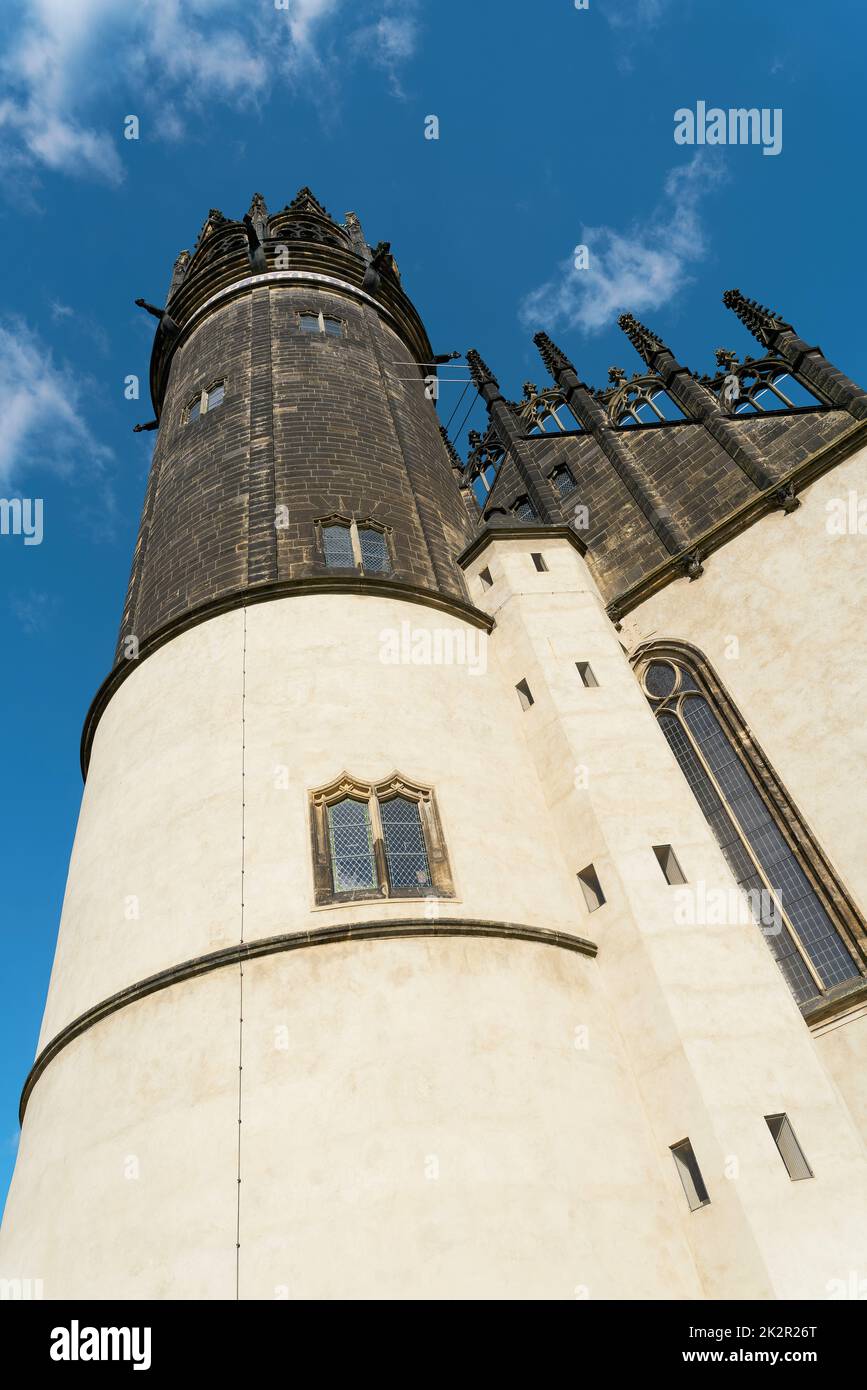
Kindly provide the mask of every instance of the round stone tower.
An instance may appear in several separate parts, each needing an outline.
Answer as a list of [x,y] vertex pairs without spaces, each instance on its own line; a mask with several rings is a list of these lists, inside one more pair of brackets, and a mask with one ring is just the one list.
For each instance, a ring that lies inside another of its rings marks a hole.
[[[273,216],[258,195],[240,223],[211,211],[193,253],[179,256],[155,337],[150,382],[158,435],[113,668],[92,703],[81,744],[85,786],[37,1059],[23,1089],[21,1146],[0,1240],[0,1278],[37,1281],[47,1298],[639,1298],[803,1294],[825,1265],[791,1255],[828,1212],[780,1218],[786,1239],[775,1245],[766,1220],[779,1177],[760,1114],[791,1107],[766,1092],[765,1048],[827,1137],[826,1195],[850,1152],[849,1132],[761,937],[671,926],[671,896],[651,847],[672,844],[692,874],[726,887],[734,882],[638,687],[574,535],[561,525],[484,527],[431,400],[437,360],[385,242],[371,250],[353,213],[337,225],[307,189]],[[703,1163],[713,1202],[709,1215],[689,1211],[669,1149],[688,1135]],[[717,1179],[729,1152],[741,1154],[746,1177],[736,1185]],[[598,961],[590,909],[605,902],[605,945]],[[591,691],[575,679],[577,661],[596,672]],[[714,1017],[714,1049],[695,1036]]]

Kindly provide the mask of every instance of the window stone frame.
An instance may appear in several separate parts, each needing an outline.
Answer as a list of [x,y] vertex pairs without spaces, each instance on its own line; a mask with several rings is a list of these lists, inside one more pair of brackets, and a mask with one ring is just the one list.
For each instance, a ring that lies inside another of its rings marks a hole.
[[651,662],[670,660],[686,668],[718,719],[733,748],[738,752],[749,776],[798,865],[809,882],[860,972],[860,978],[826,989],[816,1001],[801,1008],[808,1022],[816,1011],[836,999],[844,999],[854,991],[867,987],[867,923],[824,850],[755,737],[746,720],[707,657],[693,644],[677,640],[655,639],[641,644],[630,656],[642,693],[646,695],[643,674]]
[[[395,573],[395,568],[391,527],[371,517],[361,519],[340,514],[334,514],[314,520],[316,558],[326,572],[340,574],[355,574],[378,579],[392,577]],[[353,565],[337,566],[328,564],[325,551],[324,530],[337,525],[349,530],[353,559]],[[379,571],[366,570],[363,561],[359,532],[360,528],[376,530],[383,536],[389,566],[387,570]]]
[[[186,425],[200,420],[210,412],[209,402],[212,391],[218,386],[223,385],[223,397],[213,409],[218,409],[225,401],[228,389],[228,380],[226,376],[221,376],[212,380],[208,386],[201,389],[196,396],[188,399],[183,409],[182,424]],[[199,412],[194,421],[190,419],[190,413],[197,403],[199,407]]]
[[[439,814],[433,789],[412,781],[396,771],[388,777],[376,782],[363,781],[346,772],[326,785],[310,791],[308,798],[313,862],[314,894],[316,905],[336,905],[364,900],[446,899],[456,897]],[[373,845],[377,887],[341,891],[335,890],[328,822],[328,808],[347,798],[366,803]],[[415,802],[418,806],[431,883],[414,887],[393,887],[390,880],[383,828],[379,811],[380,803],[399,797]]]

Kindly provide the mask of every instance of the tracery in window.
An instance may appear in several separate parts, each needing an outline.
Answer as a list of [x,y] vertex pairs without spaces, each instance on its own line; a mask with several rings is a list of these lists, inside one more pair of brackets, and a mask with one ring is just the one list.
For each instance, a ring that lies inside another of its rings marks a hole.
[[[790,799],[746,727],[734,728],[740,718],[705,659],[695,660],[672,644],[649,654],[646,648],[640,652],[637,673],[666,739],[695,796],[797,1002],[803,1006],[816,1002],[830,991],[860,980],[866,971],[858,940],[857,912],[851,904],[843,915],[834,906],[845,901],[843,890]],[[809,861],[803,849],[812,841],[816,851]]]

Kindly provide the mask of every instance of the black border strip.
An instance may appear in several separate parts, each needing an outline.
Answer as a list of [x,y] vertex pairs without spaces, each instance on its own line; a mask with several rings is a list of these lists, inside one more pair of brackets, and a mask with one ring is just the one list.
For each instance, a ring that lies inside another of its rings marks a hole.
[[24,1083],[19,1106],[19,1122],[23,1123],[27,1103],[37,1081],[48,1065],[69,1043],[108,1016],[141,999],[181,982],[231,965],[282,952],[347,941],[429,937],[434,938],[465,936],[517,939],[556,947],[594,958],[598,952],[596,944],[584,938],[552,929],[531,927],[523,924],[475,919],[451,918],[432,923],[429,919],[408,918],[381,922],[357,922],[286,934],[248,941],[188,960],[135,983],[96,1004],[66,1025],[39,1053]]

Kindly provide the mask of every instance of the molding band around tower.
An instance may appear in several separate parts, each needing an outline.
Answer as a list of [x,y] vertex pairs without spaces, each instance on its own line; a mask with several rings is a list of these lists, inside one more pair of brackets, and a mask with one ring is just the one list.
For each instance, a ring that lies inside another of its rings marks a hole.
[[24,1083],[19,1106],[19,1122],[23,1121],[29,1099],[37,1081],[49,1064],[68,1044],[105,1018],[150,995],[216,970],[275,954],[318,946],[362,940],[479,937],[519,940],[546,945],[594,958],[599,948],[588,939],[560,931],[517,923],[468,918],[454,918],[433,922],[426,918],[407,918],[390,921],[356,922],[252,940],[190,959],[135,983],[101,1001],[75,1018],[48,1042],[38,1055]]
[[493,631],[494,620],[486,613],[470,604],[428,589],[397,580],[349,575],[337,576],[321,575],[292,580],[278,580],[230,592],[179,614],[157,629],[141,642],[137,656],[115,665],[98,689],[86,714],[80,742],[80,761],[82,777],[86,779],[92,744],[100,718],[118,688],[146,658],[175,637],[211,618],[236,609],[277,599],[316,594],[355,594],[367,597],[385,597],[417,604],[447,613],[487,632]]

